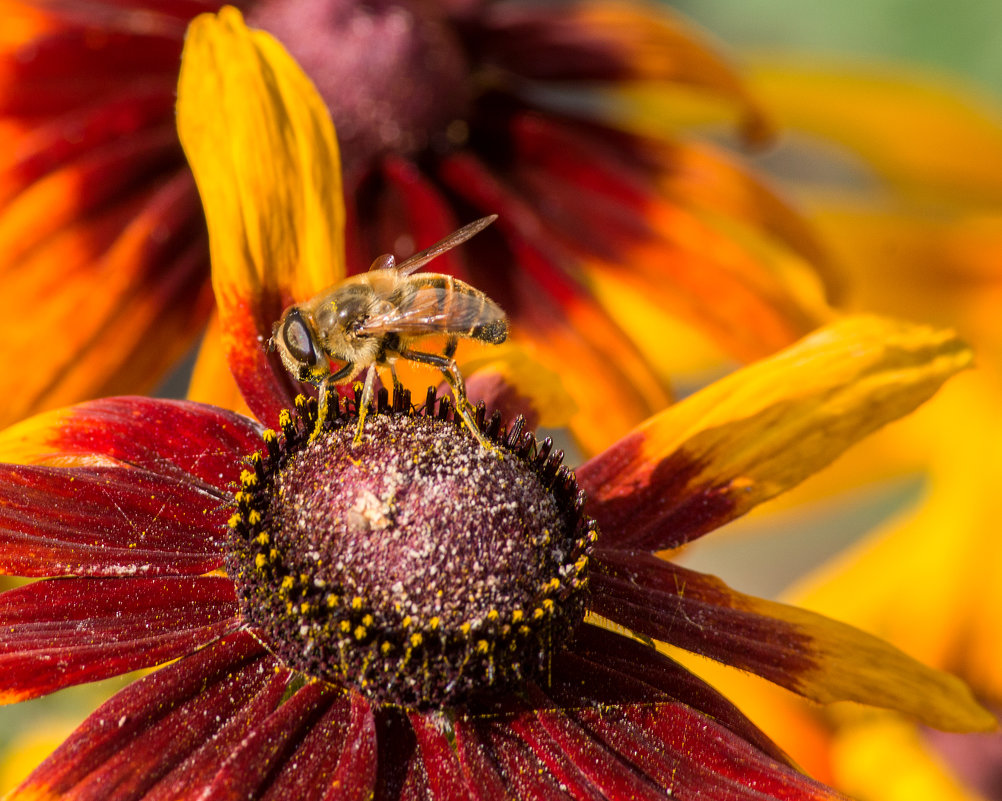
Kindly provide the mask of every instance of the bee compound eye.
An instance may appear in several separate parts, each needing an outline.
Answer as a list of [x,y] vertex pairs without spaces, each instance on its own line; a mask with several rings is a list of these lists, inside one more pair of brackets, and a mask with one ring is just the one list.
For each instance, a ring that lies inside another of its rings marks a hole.
[[317,364],[318,356],[311,333],[305,321],[298,310],[293,309],[287,316],[282,331],[282,337],[286,349],[298,362],[311,366]]

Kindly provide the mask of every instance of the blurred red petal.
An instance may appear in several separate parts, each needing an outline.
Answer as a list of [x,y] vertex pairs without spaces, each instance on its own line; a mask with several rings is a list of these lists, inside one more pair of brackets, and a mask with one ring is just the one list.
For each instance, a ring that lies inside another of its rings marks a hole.
[[203,573],[221,566],[228,507],[224,496],[203,490],[187,481],[155,475],[144,469],[110,468],[58,468],[0,465],[0,572],[24,576],[51,576],[68,575],[111,576]]
[[226,578],[200,577],[173,579],[122,578],[118,579],[58,579],[41,581],[0,594],[0,677],[0,703],[11,703],[37,697],[65,687],[106,678],[182,656],[239,626],[238,611],[232,582]]

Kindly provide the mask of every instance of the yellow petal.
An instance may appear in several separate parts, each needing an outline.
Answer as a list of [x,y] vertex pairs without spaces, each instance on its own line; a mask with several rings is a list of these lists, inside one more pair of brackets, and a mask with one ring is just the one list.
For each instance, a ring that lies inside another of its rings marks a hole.
[[1002,394],[997,377],[976,371],[951,386],[910,428],[913,439],[927,443],[929,477],[921,505],[874,534],[852,551],[794,589],[790,595],[811,608],[841,618],[888,639],[927,662],[959,674],[986,698],[1002,700],[1002,675],[997,667],[1002,659],[1002,543],[998,535],[998,522],[1002,517],[1002,501],[998,489],[998,476],[1002,474]]
[[670,548],[697,537],[805,480],[870,432],[907,413],[929,398],[948,377],[971,364],[972,353],[952,332],[873,317],[850,317],[824,328],[785,351],[732,374],[661,413],[579,469],[578,476],[589,495],[591,512],[599,521],[611,547]]
[[192,22],[185,43],[178,90],[178,132],[198,185],[208,222],[213,281],[229,362],[253,410],[280,408],[289,401],[276,390],[256,404],[248,392],[263,393],[270,366],[262,348],[287,303],[312,296],[344,276],[344,214],[338,150],[332,122],[324,104],[311,82],[279,43],[266,33],[247,29],[238,10],[226,6],[218,15],[201,15]]

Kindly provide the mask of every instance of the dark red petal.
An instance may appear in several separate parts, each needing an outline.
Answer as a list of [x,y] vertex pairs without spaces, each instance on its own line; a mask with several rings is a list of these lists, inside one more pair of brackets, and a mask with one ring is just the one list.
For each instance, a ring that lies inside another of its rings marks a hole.
[[[185,748],[200,746],[199,736],[209,738],[214,726],[222,725],[252,693],[257,692],[274,674],[275,663],[250,634],[241,633],[220,640],[178,662],[141,679],[113,697],[83,723],[24,783],[19,792],[44,797],[68,795],[73,798],[105,801],[136,798],[135,787],[148,785],[144,772],[161,771],[183,757]],[[111,778],[102,774],[102,780],[92,784],[91,777],[99,775],[103,765],[114,763],[120,782],[114,794],[103,784]],[[139,748],[150,762],[141,765],[116,756],[130,748]],[[189,721],[198,731],[178,749],[173,745],[178,738],[186,739],[185,728]],[[162,762],[156,755],[160,748],[168,757]]]
[[[537,755],[574,796],[593,799],[616,798],[646,799],[652,801],[664,799],[664,792],[636,772],[615,753],[592,738],[560,709],[536,711],[535,718],[521,717],[513,723],[513,729],[521,735]],[[533,699],[538,706],[540,701]]]
[[291,799],[299,801],[319,801],[324,795],[341,753],[346,746],[346,735],[349,725],[352,695],[344,693],[336,698],[327,711],[310,729],[293,752],[286,758],[278,774],[261,797],[265,801]]
[[582,625],[575,633],[574,641],[568,649],[555,658],[546,692],[563,707],[602,706],[673,701],[679,701],[725,726],[740,738],[752,744],[777,761],[788,762],[788,757],[736,707],[722,695],[682,666],[648,646],[623,636],[589,625]]
[[369,704],[356,694],[352,694],[349,724],[344,747],[339,759],[322,801],[369,801],[373,796],[376,784],[377,762],[377,738],[375,718]]
[[841,795],[786,766],[775,762],[715,722],[679,704],[650,704],[604,709],[586,709],[568,710],[568,716],[614,751],[679,801],[721,799],[732,801],[763,801],[770,799],[789,801],[810,801],[820,799],[842,799]]
[[453,726],[458,759],[470,790],[471,797],[481,801],[507,801],[511,796],[510,786],[504,781],[497,763],[492,756],[490,748],[481,738],[473,724],[460,718],[455,720]]
[[225,409],[188,401],[133,396],[108,398],[82,403],[59,412],[59,426],[32,434],[31,462],[56,464],[61,458],[94,455],[103,456],[162,475],[181,479],[188,478],[222,495],[238,482],[244,458],[264,446],[260,436],[263,427],[255,421]]
[[[143,801],[175,801],[182,798],[197,798],[211,783],[221,764],[241,743],[249,734],[255,723],[266,718],[280,703],[284,694],[288,689],[290,674],[285,671],[273,669],[265,685],[209,738],[205,738],[202,744],[167,774],[143,797]],[[260,676],[264,678],[256,665],[242,670],[253,678]]]
[[0,675],[3,679],[0,700],[7,703],[33,698],[67,686],[101,679],[182,656],[240,625],[232,581],[218,577],[181,578],[59,579],[38,582],[0,594]]
[[110,468],[58,468],[0,465],[0,572],[26,576],[52,576],[72,574],[98,576],[177,574],[200,574],[219,567],[228,511],[222,498],[183,480],[157,475],[144,469]]
[[[506,716],[495,720],[486,719],[456,722],[457,740],[462,736],[466,743],[465,752],[474,754],[478,748],[485,758],[480,764],[485,767],[489,762],[497,766],[498,772],[506,788],[503,798],[514,797],[522,801],[566,801],[568,794],[546,766],[512,728],[515,718]],[[476,741],[476,749],[470,747]]]
[[461,768],[457,754],[444,731],[444,719],[439,726],[429,715],[411,711],[408,716],[411,723],[423,763],[431,798],[437,801],[467,801],[472,797],[481,797],[467,781]]
[[[696,483],[706,466],[681,448],[659,461],[645,456],[646,434],[635,430],[579,467],[575,473],[589,500],[587,510],[599,523],[604,543],[617,546],[625,544],[652,549],[671,549],[699,537],[733,519],[737,513],[736,493],[723,491],[719,486],[705,482]],[[645,475],[625,483],[621,480],[629,468],[646,458]]]
[[593,558],[591,607],[595,612],[635,631],[757,674],[787,687],[793,677],[815,667],[812,651],[813,643],[792,625],[747,609],[732,608],[732,598],[719,592],[714,579],[663,560],[649,553],[599,549]]
[[415,733],[403,711],[385,707],[375,713],[378,749],[377,761],[378,769],[374,797],[378,801],[431,801],[429,793],[428,780],[417,745]]
[[281,769],[313,725],[323,717],[340,691],[317,681],[307,685],[296,692],[264,720],[257,723],[235,751],[229,754],[204,794],[215,801],[246,799],[260,797],[270,778]]

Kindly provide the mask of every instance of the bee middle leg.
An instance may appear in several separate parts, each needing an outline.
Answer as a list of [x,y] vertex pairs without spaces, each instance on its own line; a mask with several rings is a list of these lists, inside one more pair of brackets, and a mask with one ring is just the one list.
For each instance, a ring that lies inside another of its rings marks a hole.
[[373,364],[368,368],[364,382],[363,389],[358,410],[358,422],[355,436],[353,440],[353,445],[358,445],[361,441],[364,423],[365,418],[374,393],[374,381],[376,374],[376,366]]
[[456,412],[460,415],[469,430],[482,446],[499,455],[497,448],[484,437],[474,419],[472,407],[467,398],[464,380],[454,359],[450,356],[440,355],[407,349],[400,352],[400,357],[413,361],[437,367],[441,370],[454,395]]

